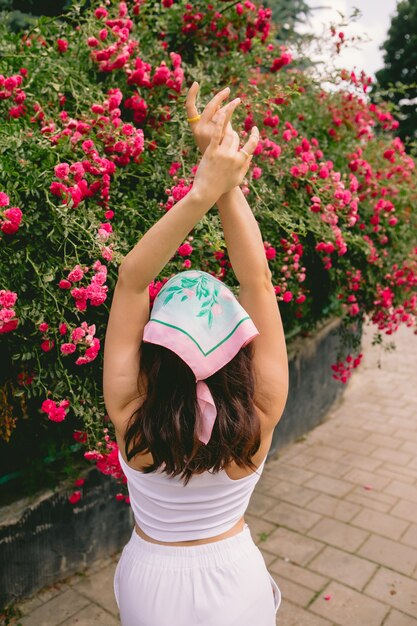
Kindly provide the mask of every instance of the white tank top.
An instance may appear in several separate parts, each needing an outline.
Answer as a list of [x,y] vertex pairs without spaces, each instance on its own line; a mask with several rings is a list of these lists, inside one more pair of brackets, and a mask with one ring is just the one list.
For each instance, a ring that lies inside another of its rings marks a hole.
[[157,541],[177,542],[207,538],[221,534],[233,527],[244,514],[247,508],[253,491],[262,473],[266,457],[256,472],[237,480],[231,479],[224,469],[215,474],[207,472],[193,475],[185,487],[181,476],[169,477],[160,467],[157,472],[146,474],[129,466],[122,457],[119,449],[118,454],[121,466],[126,476],[130,502],[135,520],[140,528],[149,536]]

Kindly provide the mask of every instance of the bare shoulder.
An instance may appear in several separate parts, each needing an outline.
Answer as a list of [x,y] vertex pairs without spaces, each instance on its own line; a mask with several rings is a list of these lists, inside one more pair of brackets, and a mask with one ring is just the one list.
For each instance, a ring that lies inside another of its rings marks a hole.
[[277,300],[270,276],[266,276],[256,280],[240,285],[238,301],[250,316],[260,334],[252,340],[254,354],[253,359],[253,365],[255,380],[255,393],[254,402],[261,412],[262,420],[267,424],[276,425],[283,413],[288,395],[288,359],[284,332]]

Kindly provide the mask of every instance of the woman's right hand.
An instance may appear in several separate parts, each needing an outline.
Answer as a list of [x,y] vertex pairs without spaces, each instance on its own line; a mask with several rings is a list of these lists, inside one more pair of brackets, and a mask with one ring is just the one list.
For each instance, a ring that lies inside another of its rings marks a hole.
[[222,109],[216,112],[216,125],[209,144],[198,166],[192,189],[194,193],[203,198],[208,199],[214,204],[219,197],[241,184],[249,168],[253,153],[259,141],[259,131],[256,126],[252,127],[250,136],[243,148],[250,156],[248,157],[243,151],[239,150],[239,135],[228,123],[222,140],[227,113]]

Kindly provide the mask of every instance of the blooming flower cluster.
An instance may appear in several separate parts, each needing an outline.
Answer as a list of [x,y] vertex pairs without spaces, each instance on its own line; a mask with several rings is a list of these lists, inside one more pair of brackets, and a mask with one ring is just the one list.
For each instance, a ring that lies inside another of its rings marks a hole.
[[70,404],[69,400],[65,399],[58,404],[54,401],[50,399],[48,399],[42,402],[41,411],[47,413],[49,420],[57,422],[61,422],[65,420],[67,414],[66,410]]
[[[85,116],[83,120],[77,120],[69,117],[68,112],[62,111],[60,117],[63,126],[62,130],[57,130],[55,122],[43,125],[41,132],[50,137],[51,143],[55,145],[65,136],[69,138],[70,142],[74,147],[87,134],[91,133],[94,128],[96,140],[102,143],[106,152],[112,156],[111,160],[105,157],[101,157],[92,139],[85,139],[81,144],[81,149],[86,157],[81,161],[76,161],[70,165],[64,162],[54,167],[55,174],[62,182],[55,181],[51,183],[50,189],[53,194],[63,198],[66,204],[71,197],[74,209],[85,199],[91,197],[100,192],[103,206],[109,206],[111,177],[115,172],[117,166],[125,166],[132,160],[137,163],[144,148],[144,138],[142,129],[137,129],[132,124],[122,123],[120,105],[123,96],[120,89],[109,89],[108,98],[101,104],[93,104],[90,109],[96,117],[92,118]],[[87,176],[98,178],[89,184]]]
[[[94,273],[89,284],[85,287],[72,287],[73,283],[78,282],[84,278],[89,269],[88,267],[83,268],[78,264],[68,274],[66,279],[61,279],[57,285],[62,289],[71,289],[71,294],[75,300],[75,305],[78,310],[85,311],[87,307],[88,300],[92,306],[100,306],[107,298],[108,287],[104,284],[107,278],[107,267],[98,260],[92,266]],[[103,232],[108,232],[105,228]]]
[[[0,211],[0,230],[7,234],[12,234],[16,233],[19,228],[22,218],[23,213],[20,208],[16,207],[11,207]],[[0,209],[3,207],[8,206],[10,202],[9,196],[5,192],[0,192]]]
[[0,333],[7,333],[12,331],[16,329],[18,325],[19,321],[16,316],[16,313],[13,307],[15,305],[17,298],[17,293],[7,290],[2,289],[0,292]]
[[[408,259],[404,260],[400,267],[396,262],[393,266],[391,272],[387,273],[385,277],[385,285],[377,284],[376,289],[376,298],[373,303],[375,308],[371,319],[377,326],[379,330],[383,330],[388,335],[393,334],[401,324],[411,327],[416,326],[417,322],[417,247],[413,249]],[[399,303],[396,293],[401,288],[401,295],[406,294]]]
[[23,83],[23,78],[27,76],[27,69],[22,67],[19,74],[13,74],[9,76],[0,75],[0,100],[6,100],[11,99],[16,105],[8,109],[7,113],[12,118],[18,118],[25,114],[27,110],[24,104],[26,97],[26,92],[19,86]]
[[165,189],[165,194],[168,195],[168,200],[164,203],[160,202],[159,205],[165,209],[166,211],[170,210],[173,206],[188,194],[192,187],[192,183],[188,182],[185,179],[181,178],[170,188]]
[[[104,428],[104,441],[99,440],[96,447],[100,449],[89,450],[84,453],[84,456],[87,460],[94,461],[96,466],[99,471],[116,479],[124,487],[124,491],[126,491],[127,480],[118,459],[118,451],[119,449],[117,443],[113,441],[108,433],[108,428]],[[114,497],[119,501],[125,501],[128,505],[130,501],[129,496],[121,492]],[[100,452],[105,449],[107,452]]]
[[89,363],[95,359],[100,349],[100,340],[94,336],[96,332],[96,327],[94,324],[89,326],[86,322],[82,322],[80,326],[74,329],[71,334],[71,341],[66,343],[61,344],[60,348],[62,355],[68,355],[74,353],[77,349],[77,347],[84,347],[86,348],[83,356],[78,357],[74,364],[78,365],[82,365]]
[[343,383],[346,383],[352,375],[354,369],[356,369],[360,364],[364,355],[360,352],[355,358],[350,354],[348,354],[344,361],[340,361],[332,365],[331,367],[334,373],[332,375],[333,378]]
[[[278,296],[278,300],[282,300],[285,304],[295,300],[296,304],[301,304],[305,301],[306,296],[300,284],[305,280],[306,274],[306,268],[300,263],[303,252],[303,247],[296,233],[291,233],[292,242],[284,238],[280,238],[280,244],[285,254],[283,258],[284,264],[280,269],[281,274],[280,279],[280,283],[274,287],[275,292]],[[264,243],[267,259],[275,259],[276,255],[276,249],[271,246],[268,241]],[[301,315],[301,309],[297,308],[296,313],[297,317]],[[290,280],[295,286],[289,289]]]

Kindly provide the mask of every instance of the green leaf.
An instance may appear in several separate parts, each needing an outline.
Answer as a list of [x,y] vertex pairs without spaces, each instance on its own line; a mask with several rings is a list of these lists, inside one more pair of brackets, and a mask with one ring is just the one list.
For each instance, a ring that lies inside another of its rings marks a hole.
[[172,293],[170,294],[166,297],[166,298],[163,303],[163,305],[167,304],[173,297],[176,294]]
[[195,279],[183,278],[182,277],[181,282],[182,287],[191,288],[195,286],[197,284],[198,280],[197,278]]

